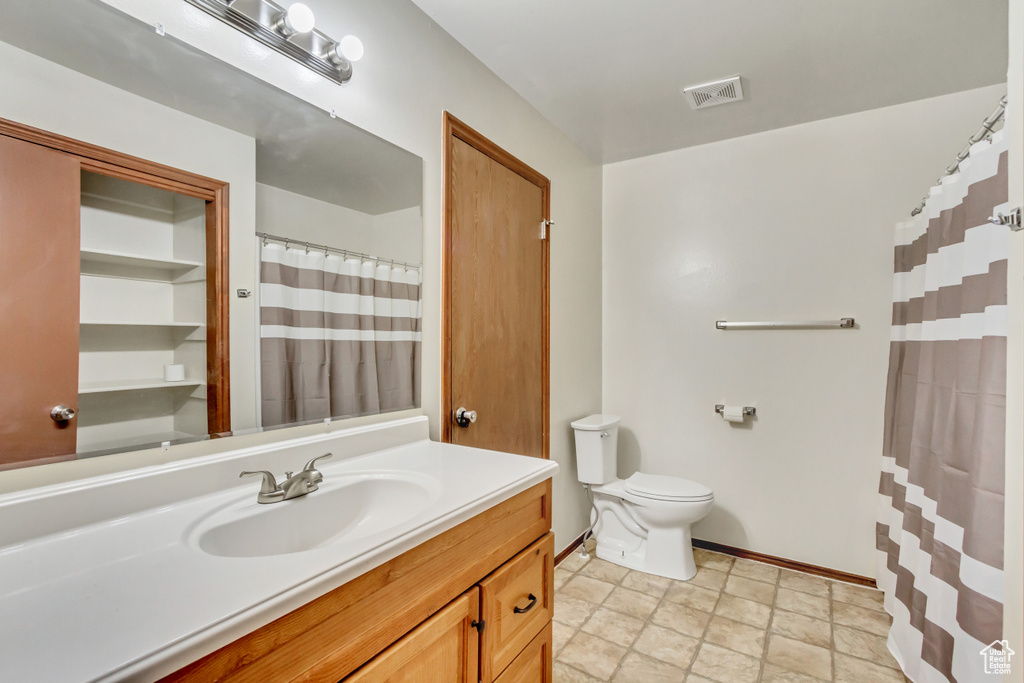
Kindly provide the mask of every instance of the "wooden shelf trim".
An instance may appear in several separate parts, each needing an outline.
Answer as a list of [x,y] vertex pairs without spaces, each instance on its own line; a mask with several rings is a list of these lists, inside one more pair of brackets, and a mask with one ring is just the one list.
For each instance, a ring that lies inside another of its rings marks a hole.
[[223,182],[179,169],[122,153],[16,122],[0,119],[0,134],[36,144],[79,157],[84,170],[129,180],[210,201],[214,199],[217,191],[225,186]]
[[176,681],[261,682],[270,680],[311,683],[336,683],[424,621],[549,530],[551,523],[551,483],[549,479],[439,535],[267,625],[161,680],[165,683]]

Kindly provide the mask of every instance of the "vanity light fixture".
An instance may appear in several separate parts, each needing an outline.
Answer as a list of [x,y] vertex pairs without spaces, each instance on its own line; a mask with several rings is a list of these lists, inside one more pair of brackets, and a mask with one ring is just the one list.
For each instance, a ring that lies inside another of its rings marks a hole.
[[346,36],[338,41],[315,29],[315,18],[311,9],[303,3],[294,3],[286,8],[270,0],[184,0],[188,3],[219,19],[236,29],[338,84],[342,84],[351,79],[353,72],[352,64],[363,56],[362,42],[354,36]]
[[284,37],[289,38],[297,34],[303,34],[308,33],[313,30],[315,23],[315,18],[313,13],[308,6],[302,3],[294,3],[287,9],[280,13],[274,24],[274,28],[280,32]]
[[350,78],[353,70],[352,62],[358,61],[363,55],[363,45],[357,37],[349,35],[342,38],[339,42],[329,45],[322,56],[337,69],[346,81]]
[[361,41],[355,36],[347,35],[338,42],[330,45],[324,53],[324,57],[329,61],[339,66],[346,62],[354,62],[358,61],[362,58],[364,51]]

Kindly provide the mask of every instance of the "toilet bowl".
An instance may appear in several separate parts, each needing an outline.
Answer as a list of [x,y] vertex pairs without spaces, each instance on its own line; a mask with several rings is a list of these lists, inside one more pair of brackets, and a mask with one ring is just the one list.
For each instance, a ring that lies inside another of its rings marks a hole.
[[589,485],[594,505],[591,518],[599,558],[633,569],[678,580],[688,580],[696,574],[691,537],[691,525],[705,517],[713,507],[714,497],[710,488],[686,479],[638,472],[624,480],[617,478],[617,434],[619,417],[611,415],[592,415],[570,424],[574,428],[579,482]]

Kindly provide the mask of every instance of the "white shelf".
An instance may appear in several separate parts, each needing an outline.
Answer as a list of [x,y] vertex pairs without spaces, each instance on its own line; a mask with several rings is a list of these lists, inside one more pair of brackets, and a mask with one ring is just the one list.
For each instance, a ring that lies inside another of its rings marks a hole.
[[183,387],[193,388],[204,385],[202,381],[188,380],[177,382],[169,382],[159,379],[125,380],[116,380],[81,382],[79,386],[79,395],[131,391],[147,389],[178,388]]
[[142,436],[106,439],[92,443],[80,444],[79,457],[93,457],[121,451],[127,448],[133,448],[154,447],[163,442],[192,441],[205,440],[208,436],[188,433],[181,431],[170,431],[149,434]]
[[104,250],[82,249],[80,259],[82,263],[99,263],[130,267],[143,268],[170,273],[204,267],[206,265],[200,262],[175,259],[161,259],[150,257]]
[[107,321],[83,320],[79,322],[81,326],[111,326],[134,327],[154,327],[177,328],[201,328],[205,327],[205,323],[193,322],[150,322],[128,321]]

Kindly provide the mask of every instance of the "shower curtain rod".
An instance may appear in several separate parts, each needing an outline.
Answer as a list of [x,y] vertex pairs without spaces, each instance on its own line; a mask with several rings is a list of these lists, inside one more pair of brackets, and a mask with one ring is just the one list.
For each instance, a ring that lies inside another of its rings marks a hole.
[[410,269],[420,269],[422,264],[413,264],[388,258],[378,257],[363,253],[350,250],[332,247],[327,245],[317,244],[291,238],[273,235],[267,233],[255,232],[256,236],[262,238],[264,244],[269,240],[285,243],[286,249],[288,245],[300,245],[305,247],[307,252],[311,249],[316,251],[333,252],[339,253],[344,255],[353,256],[382,263],[388,263],[397,266],[401,266]]
[[[991,115],[985,119],[977,133],[969,139],[965,147],[956,157],[956,161],[946,169],[943,177],[956,173],[961,162],[969,156],[971,146],[975,144],[991,134],[993,127],[1003,118],[1007,102],[1007,96],[1003,96],[998,105]],[[926,195],[915,209],[911,212],[911,216],[916,216],[923,211],[925,204],[930,195]],[[941,177],[936,183],[941,183]]]

